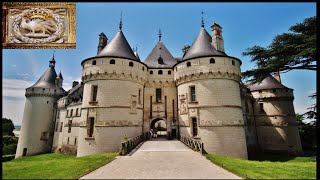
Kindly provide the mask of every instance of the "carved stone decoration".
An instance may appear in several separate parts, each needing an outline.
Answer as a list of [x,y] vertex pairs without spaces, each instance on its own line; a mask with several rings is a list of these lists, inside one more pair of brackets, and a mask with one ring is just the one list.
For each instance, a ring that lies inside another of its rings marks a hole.
[[186,101],[187,101],[185,95],[183,94],[181,95],[179,95],[180,101],[180,114],[182,115],[183,114],[187,114],[187,111],[188,109]]
[[75,32],[75,3],[32,3],[28,2],[22,3],[16,3],[13,2],[4,4],[2,8],[4,12],[5,17],[2,18],[2,22],[5,26],[3,29],[3,34],[6,34],[3,39],[2,43],[5,48],[75,48],[76,39]]
[[96,118],[96,115],[97,113],[95,108],[90,108],[89,111],[88,117],[91,117]]
[[136,108],[137,102],[137,96],[135,95],[131,95],[131,100],[130,113],[133,114],[137,114],[137,106]]

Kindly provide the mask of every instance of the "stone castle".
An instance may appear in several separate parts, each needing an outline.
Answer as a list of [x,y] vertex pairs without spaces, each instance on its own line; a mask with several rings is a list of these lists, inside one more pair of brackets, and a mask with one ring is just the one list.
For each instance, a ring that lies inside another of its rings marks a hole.
[[50,152],[58,152],[75,154],[79,157],[94,154],[119,151],[122,141],[126,138],[131,138],[142,134],[146,135],[159,121],[165,129],[168,139],[178,138],[182,136],[197,139],[204,143],[205,152],[216,154],[247,159],[249,154],[258,150],[278,152],[302,152],[293,103],[293,90],[281,84],[279,73],[269,76],[260,83],[248,86],[241,82],[240,60],[225,53],[221,26],[215,23],[211,26],[212,36],[206,31],[203,23],[197,36],[191,46],[184,46],[182,58],[173,57],[162,41],[159,32],[159,40],[151,52],[143,62],[139,58],[137,51],[132,49],[124,36],[121,21],[119,31],[110,42],[102,32],[99,36],[98,51],[96,56],[85,59],[81,62],[82,70],[82,83],[74,81],[71,89],[66,92],[63,88],[63,77],[61,73],[57,74],[55,70],[55,61],[54,57],[50,61],[48,69],[33,86],[26,89],[26,100],[20,136],[16,153],[16,157],[32,155]]

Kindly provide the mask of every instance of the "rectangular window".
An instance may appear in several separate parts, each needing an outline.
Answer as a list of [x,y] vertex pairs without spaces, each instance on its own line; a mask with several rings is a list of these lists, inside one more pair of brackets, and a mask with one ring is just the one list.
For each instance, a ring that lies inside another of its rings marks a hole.
[[73,115],[73,109],[71,109],[70,116],[71,118]]
[[193,136],[197,136],[198,134],[197,123],[197,119],[196,118],[192,118],[192,124],[193,132]]
[[68,123],[68,133],[71,133],[72,124],[72,120],[69,120]]
[[138,104],[141,104],[141,89],[139,89],[138,98]]
[[161,88],[156,88],[156,101],[157,103],[161,103]]
[[94,118],[92,117],[91,116],[88,120],[87,129],[87,133],[88,137],[93,137],[94,127]]
[[75,146],[77,143],[77,138],[75,138],[74,143]]
[[57,133],[58,129],[59,123],[57,122],[56,121],[56,126],[55,130]]
[[67,118],[69,114],[69,110],[67,110],[66,116]]
[[67,143],[68,145],[69,143],[69,138],[68,136]]
[[195,102],[196,100],[195,87],[196,86],[190,86],[190,96],[191,102]]
[[57,114],[57,118],[59,118],[60,112],[58,109]]
[[97,92],[98,86],[93,86],[92,90],[93,88],[92,95],[92,101],[97,101]]
[[263,103],[259,103],[260,112],[261,114],[265,114],[264,107]]
[[76,110],[76,116],[78,116],[78,107]]
[[63,126],[63,122],[61,122],[60,132],[62,132]]

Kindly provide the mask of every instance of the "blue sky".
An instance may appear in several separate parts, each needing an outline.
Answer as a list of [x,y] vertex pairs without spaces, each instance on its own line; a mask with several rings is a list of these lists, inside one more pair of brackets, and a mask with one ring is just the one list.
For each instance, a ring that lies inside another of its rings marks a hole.
[[[76,17],[77,49],[55,49],[56,72],[62,71],[64,79],[64,88],[68,90],[74,80],[81,80],[81,61],[85,59],[96,55],[98,42],[98,35],[103,31],[110,41],[118,30],[121,10],[123,14],[123,32],[131,46],[137,46],[140,58],[143,62],[157,42],[159,27],[162,32],[162,40],[174,57],[181,57],[183,45],[191,45],[199,32],[201,24],[201,12],[204,12],[205,29],[211,34],[211,25],[215,22],[222,26],[225,50],[228,55],[236,57],[242,60],[241,70],[244,71],[253,68],[254,64],[250,62],[250,57],[243,57],[242,52],[255,45],[266,46],[270,44],[274,36],[288,31],[289,27],[309,17],[316,15],[316,3],[298,3],[76,3]],[[52,57],[54,49],[3,49],[3,117],[11,118],[16,125],[21,124],[25,100],[24,89],[35,83],[48,67],[48,62]],[[285,86],[293,88],[295,97],[294,103],[297,114],[305,112],[312,103],[316,103],[307,96],[316,90],[316,72],[297,70],[281,74],[282,82]]]

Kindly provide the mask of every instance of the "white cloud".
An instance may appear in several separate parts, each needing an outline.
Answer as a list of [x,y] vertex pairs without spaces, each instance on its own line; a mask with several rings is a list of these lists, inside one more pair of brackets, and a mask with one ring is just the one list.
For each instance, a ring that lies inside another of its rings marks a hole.
[[25,89],[33,85],[35,83],[31,81],[30,81],[14,79],[8,79],[4,78],[3,81],[3,88],[2,86],[3,93],[3,97],[23,98],[24,98],[25,93]]
[[11,64],[11,67],[15,67],[14,68],[18,66],[15,64]]
[[16,125],[21,125],[24,110],[25,100],[26,99],[19,99],[11,100],[4,98],[3,97],[3,101],[2,108],[3,112],[2,117],[8,118],[12,120],[15,126]]

